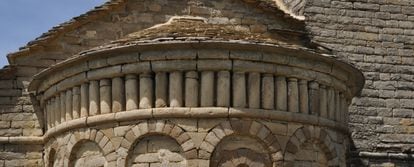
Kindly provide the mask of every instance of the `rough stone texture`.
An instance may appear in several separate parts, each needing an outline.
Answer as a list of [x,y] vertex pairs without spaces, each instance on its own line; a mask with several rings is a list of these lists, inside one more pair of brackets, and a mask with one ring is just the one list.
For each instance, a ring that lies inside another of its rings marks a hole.
[[[168,120],[159,120],[143,121],[113,128],[100,127],[92,128],[84,128],[60,134],[45,144],[45,165],[66,166],[67,163],[71,166],[96,166],[117,164],[113,166],[124,166],[120,164],[131,166],[147,166],[156,165],[179,166],[195,166],[191,164],[219,166],[224,165],[237,166],[241,164],[252,166],[268,166],[282,164],[288,165],[291,161],[298,165],[309,162],[321,165],[340,164],[345,167],[344,152],[339,150],[345,149],[342,144],[346,138],[332,138],[340,133],[315,126],[286,123],[285,129],[278,129],[278,131],[288,131],[288,127],[294,127],[292,133],[281,135],[274,134],[271,129],[281,123],[248,121],[240,119],[223,119],[208,128],[207,135],[202,128],[192,132],[183,129],[183,125],[172,123],[181,120],[172,119]],[[202,123],[196,119],[188,119],[187,122]],[[245,124],[248,132],[237,127]],[[122,131],[122,134],[112,135],[114,131]],[[204,159],[211,159],[210,161],[200,161]],[[41,153],[37,156],[41,157]]]
[[[135,166],[207,166],[211,163],[232,166],[287,166],[310,162],[321,165],[345,166],[348,143],[355,143],[356,148],[369,152],[360,156],[373,157],[372,151],[390,149],[396,152],[382,157],[405,157],[397,153],[410,151],[410,144],[399,147],[400,142],[410,143],[411,110],[410,65],[412,17],[408,1],[367,3],[362,0],[354,2],[326,0],[309,0],[307,8],[303,12],[305,0],[283,1],[290,11],[298,15],[306,14],[308,18],[304,23],[285,14],[264,0],[233,1],[205,0],[186,1],[174,0],[112,0],[106,5],[62,27],[59,33],[50,32],[18,52],[10,55],[11,66],[0,71],[0,166],[123,166],[131,164]],[[353,115],[350,119],[354,142],[347,139],[347,103],[353,95],[350,86],[354,80],[352,73],[330,63],[321,60],[305,59],[296,56],[322,56],[315,52],[326,52],[318,49],[304,35],[306,23],[314,41],[320,42],[335,50],[338,57],[344,57],[366,71],[367,85],[362,93],[364,97],[353,101]],[[217,48],[199,47],[179,50],[172,44],[158,50],[133,52],[127,51],[92,56],[97,47],[118,40],[100,49],[116,50],[115,46],[122,46],[135,41],[156,38],[156,42],[176,43],[219,39],[235,43],[224,50],[216,43]],[[74,63],[58,70],[59,74],[46,76],[37,87],[42,94],[29,94],[27,90],[33,76],[42,70],[67,59],[72,56]],[[325,118],[320,117],[319,86],[335,90],[338,94],[336,102],[329,93],[323,103],[328,109],[337,108],[336,113],[341,119],[324,113]],[[77,107],[66,103],[76,103],[76,99],[60,98],[62,93],[80,86],[80,118],[65,116]],[[245,44],[241,46],[245,41],[276,44],[282,48],[275,53],[264,48],[251,47],[248,52]],[[53,112],[49,117],[43,114],[46,103]],[[188,16],[174,23],[170,19],[174,16]],[[310,157],[304,160],[303,154],[311,154],[321,158]],[[189,38],[179,38],[184,34],[197,34]],[[300,84],[302,80],[311,81],[307,87]],[[86,61],[76,62],[76,58],[89,57]],[[374,165],[385,163],[381,161],[368,161]],[[197,25],[198,30],[188,29],[189,25]],[[138,32],[128,38],[123,38],[133,32]],[[365,137],[370,137],[370,143],[365,143]],[[310,88],[316,82],[318,89]],[[189,19],[188,15],[198,17]],[[397,136],[391,134],[398,130]]]
[[[334,50],[335,54],[342,59],[354,64],[363,71],[366,78],[366,83],[360,97],[353,99],[350,109],[350,116],[349,120],[352,133],[353,144],[351,164],[355,166],[406,166],[413,163],[411,158],[402,158],[412,154],[414,146],[408,139],[412,136],[413,100],[413,75],[412,71],[414,47],[413,43],[414,35],[413,31],[414,25],[413,1],[408,0],[384,1],[371,1],[361,0],[353,1],[331,0],[309,0],[305,9],[306,23],[313,40]],[[401,156],[392,156],[395,154],[401,154]]]

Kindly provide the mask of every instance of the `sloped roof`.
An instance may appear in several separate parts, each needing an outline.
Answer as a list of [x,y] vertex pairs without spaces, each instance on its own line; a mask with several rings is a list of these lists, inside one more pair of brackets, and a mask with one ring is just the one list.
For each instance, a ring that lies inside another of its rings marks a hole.
[[[16,52],[8,54],[8,60],[12,65],[14,58],[23,55],[30,53],[31,49],[34,48],[45,45],[54,39],[55,39],[66,32],[70,31],[77,28],[82,25],[87,23],[102,15],[107,13],[115,9],[128,1],[129,0],[110,0],[103,5],[95,7],[93,10],[79,16],[75,17],[68,21],[54,27],[47,32],[42,34],[41,36],[27,43],[27,45],[22,47]],[[243,0],[244,2],[249,3],[254,3],[257,7],[266,11],[278,12],[285,11],[286,16],[299,19],[290,13],[286,13],[285,8],[280,4],[284,4],[279,0]]]
[[327,51],[315,44],[311,43],[305,34],[296,32],[278,30],[267,34],[259,33],[255,33],[237,26],[238,25],[221,25],[208,23],[207,19],[199,17],[186,16],[188,17],[172,17],[168,22],[161,24],[139,31],[129,34],[119,40],[113,41],[108,45],[104,45],[90,50],[115,47],[127,45],[134,45],[139,43],[143,43],[159,41],[165,42],[166,41],[242,41],[254,43],[263,43],[272,44],[287,48],[298,49],[311,50],[319,52],[325,52]]

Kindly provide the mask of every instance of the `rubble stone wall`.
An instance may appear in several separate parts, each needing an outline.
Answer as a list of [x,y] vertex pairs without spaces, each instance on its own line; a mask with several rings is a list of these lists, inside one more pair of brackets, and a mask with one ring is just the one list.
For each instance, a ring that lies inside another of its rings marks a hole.
[[349,62],[354,64],[363,71],[366,78],[365,86],[360,97],[354,98],[350,112],[350,125],[354,147],[353,162],[356,166],[368,166],[407,165],[413,163],[411,157],[413,150],[413,129],[414,79],[413,71],[414,59],[414,5],[412,0],[309,0],[305,12],[307,26],[314,41],[322,44],[334,50],[335,54]]

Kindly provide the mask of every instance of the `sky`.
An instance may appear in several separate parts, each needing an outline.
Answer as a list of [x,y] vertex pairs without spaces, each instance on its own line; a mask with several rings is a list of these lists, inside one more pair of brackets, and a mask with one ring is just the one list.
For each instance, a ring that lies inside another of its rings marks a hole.
[[30,41],[38,37],[43,33],[48,31],[52,27],[67,21],[74,17],[84,13],[105,2],[108,0],[0,0],[0,70],[3,66],[8,65],[7,54],[13,52],[18,51],[18,48],[26,45]]

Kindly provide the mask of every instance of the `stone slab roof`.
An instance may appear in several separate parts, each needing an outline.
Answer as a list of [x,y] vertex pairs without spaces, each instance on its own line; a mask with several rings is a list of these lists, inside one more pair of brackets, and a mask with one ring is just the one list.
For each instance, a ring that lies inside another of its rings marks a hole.
[[265,43],[277,45],[288,48],[299,49],[297,48],[308,49],[319,51],[315,44],[310,43],[305,34],[291,31],[282,30],[274,31],[270,33],[255,33],[237,25],[217,24],[209,24],[205,18],[188,16],[190,17],[173,17],[167,23],[156,25],[150,28],[130,34],[119,40],[113,41],[111,46],[119,46],[137,43],[141,43],[159,41],[183,41],[194,40],[207,41],[205,40],[214,41],[246,41],[254,43]]

